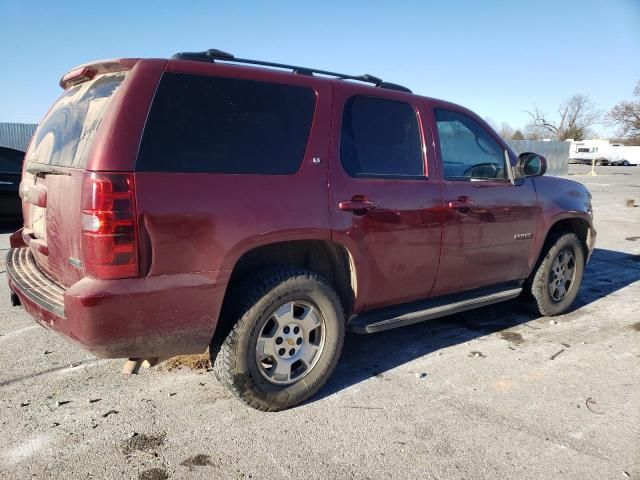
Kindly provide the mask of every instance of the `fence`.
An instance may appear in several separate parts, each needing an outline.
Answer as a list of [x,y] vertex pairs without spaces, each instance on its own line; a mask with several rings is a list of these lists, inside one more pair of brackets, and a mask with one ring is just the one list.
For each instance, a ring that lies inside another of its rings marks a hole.
[[565,141],[544,141],[522,140],[508,140],[507,142],[516,154],[527,152],[532,152],[537,153],[545,157],[547,161],[548,167],[547,171],[549,175],[559,176],[568,174],[568,168],[570,149],[570,143]]
[[8,123],[0,123],[0,147],[6,147],[18,150],[25,151],[34,133],[37,126],[36,124]]

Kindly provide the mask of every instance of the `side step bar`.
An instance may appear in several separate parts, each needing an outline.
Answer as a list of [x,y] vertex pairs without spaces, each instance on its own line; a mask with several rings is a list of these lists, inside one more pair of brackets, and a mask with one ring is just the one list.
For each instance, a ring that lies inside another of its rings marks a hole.
[[449,295],[424,301],[416,302],[365,312],[352,318],[347,327],[350,332],[366,334],[373,333],[404,326],[493,304],[512,299],[520,295],[522,288],[512,283],[499,289],[480,289],[453,295]]

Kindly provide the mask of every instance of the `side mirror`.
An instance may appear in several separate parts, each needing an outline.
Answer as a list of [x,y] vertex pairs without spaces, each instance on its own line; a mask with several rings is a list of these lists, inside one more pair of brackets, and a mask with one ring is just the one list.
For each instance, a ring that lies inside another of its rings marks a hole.
[[516,169],[520,178],[537,176],[541,176],[545,174],[547,170],[547,162],[545,157],[536,153],[526,152],[519,155],[518,158]]

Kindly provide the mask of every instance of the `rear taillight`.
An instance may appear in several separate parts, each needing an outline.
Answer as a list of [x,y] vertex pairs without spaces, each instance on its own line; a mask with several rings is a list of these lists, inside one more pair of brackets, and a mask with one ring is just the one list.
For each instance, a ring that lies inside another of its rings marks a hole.
[[86,274],[101,279],[108,279],[133,277],[138,275],[137,237],[134,200],[134,177],[129,174],[113,174],[96,172],[86,174],[83,185],[81,207],[82,241]]

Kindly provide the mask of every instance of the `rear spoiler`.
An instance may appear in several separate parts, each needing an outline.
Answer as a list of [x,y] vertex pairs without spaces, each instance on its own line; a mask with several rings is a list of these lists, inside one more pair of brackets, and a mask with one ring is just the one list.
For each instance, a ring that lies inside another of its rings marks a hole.
[[134,58],[125,58],[123,59],[117,59],[101,60],[81,65],[74,68],[64,75],[59,81],[59,85],[65,90],[72,86],[76,85],[85,81],[93,79],[97,75],[107,73],[111,73],[130,70],[140,59]]

